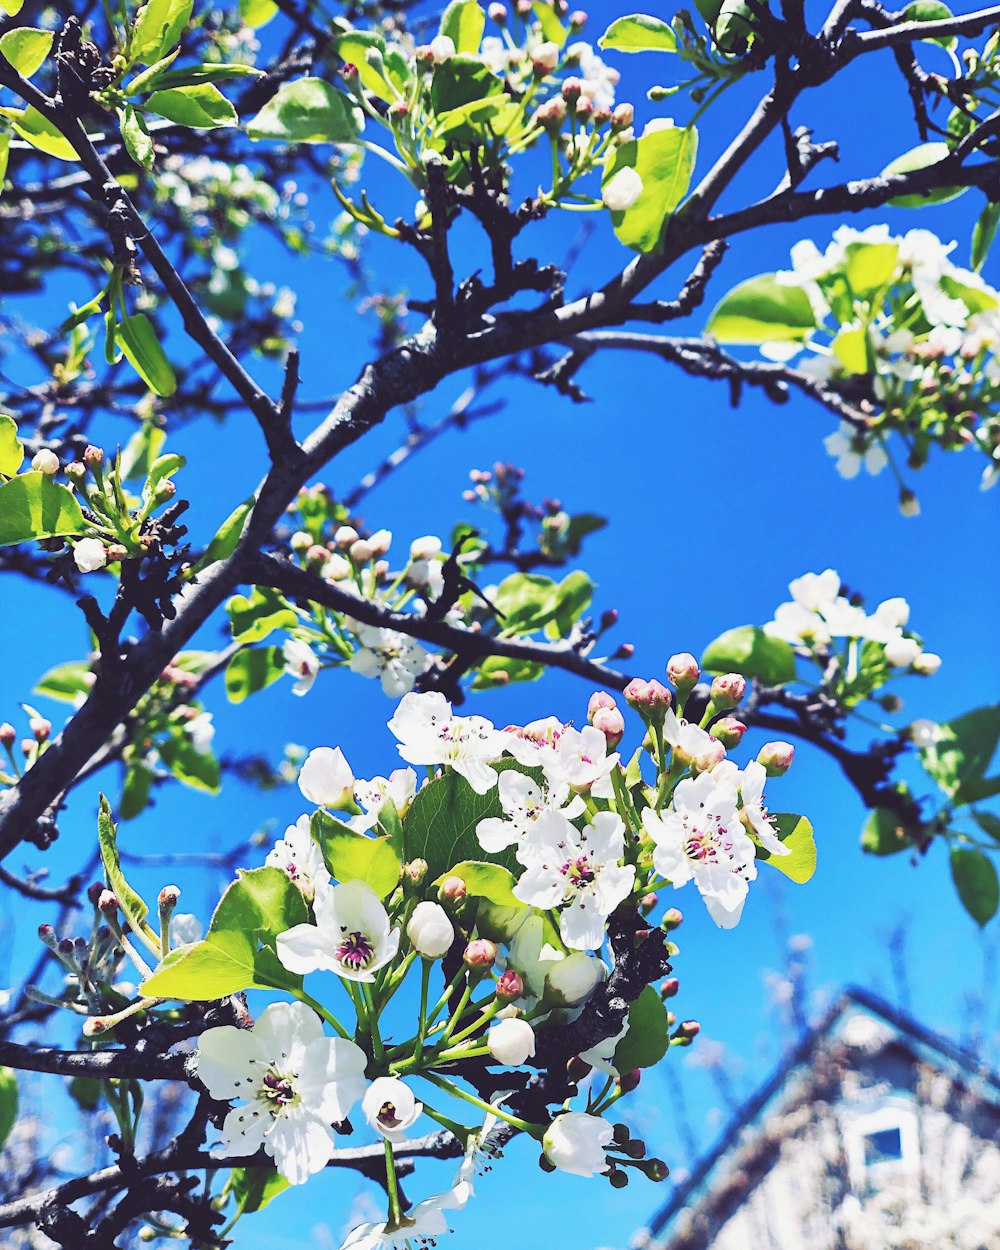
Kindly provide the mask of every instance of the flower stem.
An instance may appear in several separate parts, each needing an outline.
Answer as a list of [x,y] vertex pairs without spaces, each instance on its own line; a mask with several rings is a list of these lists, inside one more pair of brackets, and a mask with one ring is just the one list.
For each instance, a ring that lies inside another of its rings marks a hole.
[[463,1014],[471,996],[473,988],[471,976],[465,987],[458,1005],[450,1018],[443,1034],[438,1043],[439,1047],[444,1046],[448,1043]]
[[464,1090],[445,1078],[432,1073],[422,1073],[425,1079],[454,1096],[468,1102],[488,1114],[492,1114],[534,1137],[541,1139],[545,1126],[534,1124],[521,1119],[505,1111],[498,1106],[491,1104]]
[[370,988],[367,984],[362,983],[359,988],[366,1008],[367,1022],[372,1042],[375,1062],[380,1062],[384,1057],[384,1049],[381,1039],[378,1024],[378,1014],[375,1008]]
[[418,1034],[414,1054],[415,1061],[419,1063],[422,1057],[428,1024],[427,1013],[427,1001],[432,964],[431,960],[423,959],[422,964]]
[[294,992],[297,998],[315,1011],[344,1039],[350,1039],[350,1034],[332,1013],[327,1010],[320,1002],[307,993],[303,988]]
[[386,1171],[386,1186],[389,1203],[389,1227],[398,1227],[401,1219],[401,1213],[396,1172],[392,1145],[389,1139],[384,1139]]

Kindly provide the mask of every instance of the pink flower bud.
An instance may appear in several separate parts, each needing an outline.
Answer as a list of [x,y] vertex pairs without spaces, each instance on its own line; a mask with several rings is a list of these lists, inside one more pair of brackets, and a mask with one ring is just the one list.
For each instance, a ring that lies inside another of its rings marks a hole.
[[582,29],[586,24],[588,17],[587,13],[581,10],[574,10],[569,17],[569,24],[574,31]]
[[503,25],[507,22],[508,14],[506,7],[500,3],[491,3],[488,9],[488,15],[491,21],[498,25]]
[[104,453],[102,449],[93,445],[88,445],[84,452],[83,457],[84,464],[91,468],[100,467],[103,463],[104,457]]
[[624,696],[627,704],[636,711],[648,724],[662,724],[667,710],[671,704],[671,693],[657,680],[647,681],[640,679],[634,679],[625,687]]
[[[566,106],[562,98],[557,96],[547,101],[536,109],[533,118],[535,124],[549,131],[555,131],[559,130],[566,118]],[[463,496],[475,499],[475,494],[470,491],[466,491]]]
[[539,77],[543,77],[554,70],[559,62],[560,52],[558,45],[551,41],[547,41],[539,46],[535,51],[532,59],[532,63],[535,74]]
[[617,1079],[617,1083],[624,1094],[631,1092],[639,1086],[641,1078],[641,1069],[638,1068],[626,1073],[621,1074]]
[[591,118],[595,110],[593,101],[588,95],[581,95],[577,100],[575,106],[575,112],[577,119],[584,122]]
[[739,744],[746,731],[747,726],[736,718],[727,716],[716,722],[710,729],[711,735],[723,744],[728,751]]
[[683,920],[683,916],[680,910],[676,908],[670,908],[664,914],[659,925],[666,933],[674,930],[680,926]]
[[469,942],[464,952],[463,959],[467,966],[474,969],[484,970],[492,966],[497,956],[497,947],[493,942],[486,939],[479,938]]
[[717,676],[712,683],[710,696],[715,708],[727,710],[739,705],[745,695],[747,684],[746,680],[741,674],[732,673]]
[[467,896],[467,887],[465,881],[456,875],[449,875],[444,878],[439,887],[439,897],[442,901],[455,904],[461,903]]
[[420,884],[426,876],[429,866],[426,860],[422,858],[417,858],[404,865],[403,872],[413,884]]
[[603,612],[600,619],[600,628],[602,632],[608,630],[617,623],[619,616],[617,609],[611,608]]
[[14,726],[8,722],[3,722],[0,726],[0,744],[8,748],[12,746],[16,739],[16,730]]
[[351,526],[345,525],[337,528],[333,536],[334,541],[337,546],[343,549],[350,547],[359,537],[357,530]]
[[514,1001],[522,996],[524,991],[523,981],[520,975],[513,969],[507,969],[502,975],[498,981],[495,993],[498,998]]
[[370,543],[363,539],[359,539],[351,544],[348,553],[353,564],[360,565],[368,563],[373,557],[374,551]]
[[30,727],[36,741],[40,743],[46,741],[51,734],[52,726],[49,720],[42,718],[32,718],[29,722]]
[[179,886],[169,885],[162,888],[158,897],[158,906],[161,911],[170,910],[176,907],[179,900],[180,892]]
[[675,996],[679,990],[679,980],[675,976],[664,980],[660,986],[660,995],[661,999],[666,1000]]
[[25,738],[20,741],[20,747],[23,754],[26,758],[31,756],[35,753],[37,745],[34,739]]
[[633,125],[634,121],[634,106],[630,103],[624,102],[617,105],[611,115],[611,122],[613,130],[617,132],[627,129]]
[[593,726],[605,736],[609,750],[614,750],[622,740],[625,730],[625,723],[621,712],[616,708],[609,709],[601,708],[596,713],[592,721]]
[[588,722],[594,724],[594,716],[597,711],[601,709],[617,709],[617,705],[613,696],[607,692],[603,691],[597,691],[592,694],[588,703]]
[[696,685],[700,675],[700,668],[694,656],[689,653],[677,653],[668,660],[666,667],[667,676],[679,693],[687,694]]
[[86,468],[80,461],[75,461],[67,465],[64,471],[68,480],[76,484],[82,483],[86,476]]
[[700,1023],[695,1020],[682,1021],[678,1028],[679,1034],[689,1040],[693,1040],[700,1032]]
[[639,908],[640,912],[644,915],[648,915],[656,906],[659,900],[658,895],[654,892],[650,892],[643,896],[640,901]]
[[97,907],[105,916],[112,916],[117,913],[119,906],[119,901],[116,895],[110,890],[104,889],[99,897]]
[[575,1083],[579,1083],[587,1077],[593,1069],[591,1065],[578,1056],[573,1056],[567,1063],[567,1075],[569,1080]]
[[564,80],[561,90],[562,98],[568,102],[576,101],[580,98],[583,92],[583,82],[579,77],[571,76]]
[[795,750],[791,744],[781,741],[773,741],[765,744],[760,750],[757,756],[757,761],[762,764],[769,777],[776,777],[784,775],[791,766],[794,758]]
[[87,895],[88,899],[95,908],[97,907],[101,896],[105,888],[103,882],[94,882],[87,888]]

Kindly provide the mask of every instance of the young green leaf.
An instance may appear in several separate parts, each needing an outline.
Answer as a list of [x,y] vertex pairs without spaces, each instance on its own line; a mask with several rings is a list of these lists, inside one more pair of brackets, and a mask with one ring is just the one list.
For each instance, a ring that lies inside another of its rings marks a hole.
[[[233,1169],[230,1175],[233,1196],[239,1214],[251,1213],[264,1209],[272,1200],[289,1187],[289,1182],[273,1167],[241,1167]],[[256,5],[261,0],[250,0]],[[263,0],[268,4],[272,0]]]
[[953,847],[950,854],[950,864],[952,877],[961,902],[971,917],[982,927],[995,916],[1000,906],[1000,883],[994,863],[980,850],[973,848]]
[[160,754],[164,764],[181,783],[193,789],[216,795],[221,789],[220,765],[213,753],[199,751],[189,736],[179,730],[160,744]]
[[369,884],[381,900],[387,898],[398,885],[401,869],[401,862],[389,839],[383,837],[373,838],[349,829],[321,810],[314,813],[310,822],[311,835],[322,851],[327,866],[333,876],[340,882],[359,880]]
[[0,1150],[3,1147],[16,1121],[19,1101],[17,1080],[15,1072],[10,1067],[0,1067]]
[[665,223],[686,194],[694,171],[698,142],[697,132],[694,127],[678,127],[671,124],[651,123],[640,137],[618,147],[606,168],[602,181],[602,188],[607,188],[612,179],[625,168],[633,168],[641,180],[642,190],[628,208],[610,213],[615,232],[621,243],[645,254],[659,248]]
[[37,149],[58,159],[77,162],[80,158],[76,150],[55,124],[49,120],[31,105],[20,114],[11,118],[13,128],[17,134]]
[[[932,167],[950,156],[951,150],[946,142],[930,142],[918,145],[894,160],[882,170],[882,177],[901,175]],[[924,193],[906,194],[888,200],[890,206],[902,208],[919,208],[950,201],[965,193],[968,187],[943,187]]]
[[152,168],[154,160],[154,144],[142,117],[131,104],[127,104],[119,113],[120,129],[126,149],[134,162],[141,167],[148,170]]
[[152,65],[166,56],[176,46],[191,18],[194,0],[150,0],[138,12],[128,48],[131,61]]
[[495,905],[511,908],[522,908],[527,906],[513,894],[515,879],[511,871],[497,864],[474,860],[464,861],[454,865],[434,883],[439,884],[446,876],[457,876],[465,882],[468,896],[485,899]]
[[283,649],[277,646],[260,648],[246,648],[233,655],[226,668],[225,681],[227,696],[231,703],[241,703],[250,695],[268,687],[286,673]]
[[152,323],[142,313],[124,317],[117,323],[116,332],[117,339],[127,360],[153,392],[161,397],[167,398],[174,394],[177,385],[174,371],[160,343]]
[[451,0],[442,15],[438,34],[451,38],[458,53],[474,54],[478,51],[485,28],[486,16],[480,4],[475,0]]
[[913,845],[907,831],[894,812],[885,808],[874,808],[866,819],[861,836],[861,848],[865,853],[880,856],[892,855]]
[[59,701],[75,704],[83,697],[88,695],[94,683],[94,675],[86,661],[72,661],[57,666],[47,671],[35,686],[34,692]]
[[48,57],[55,36],[52,31],[26,27],[20,27],[7,31],[0,39],[0,54],[24,77],[30,79]]
[[922,764],[941,789],[958,803],[974,802],[991,796],[995,779],[985,776],[1000,739],[1000,703],[980,708],[938,725],[934,741],[919,749]]
[[780,283],[773,274],[764,274],[741,283],[727,293],[713,311],[706,328],[707,333],[720,342],[756,344],[769,341],[803,341],[816,326],[816,319],[812,304],[806,292],[799,287]]
[[224,522],[210,542],[199,562],[199,568],[205,568],[217,561],[228,558],[236,548],[242,535],[244,528],[256,502],[256,498],[252,497],[239,505]]
[[279,10],[275,0],[239,0],[240,15],[243,23],[253,29],[259,29],[268,23],[275,17]]
[[250,870],[239,870],[237,879],[227,887],[210,921],[208,938],[230,931],[254,937],[262,941],[271,941],[280,933],[308,919],[308,911],[301,892],[282,869],[272,865]]
[[234,596],[228,601],[227,605],[234,641],[253,644],[262,641],[275,629],[286,629],[298,623],[298,616],[277,590],[267,587],[254,586],[249,597],[241,595]]
[[630,1005],[628,1013],[628,1031],[615,1050],[613,1062],[616,1069],[622,1073],[655,1066],[665,1055],[669,1047],[669,1027],[667,1011],[655,987],[648,984]]
[[639,14],[635,14],[615,19],[597,42],[602,49],[631,53],[647,51],[677,52],[676,36],[671,26],[660,18]]
[[186,1001],[211,1001],[256,986],[255,973],[256,943],[243,933],[233,930],[210,935],[203,941],[182,946],[170,952],[141,986],[141,993],[150,997],[173,998]]
[[13,418],[6,414],[0,414],[0,475],[10,477],[16,475],[24,459],[24,449],[17,436],[17,425]]
[[702,657],[702,667],[711,672],[720,673],[735,672],[749,678],[755,678],[768,685],[776,685],[793,681],[796,675],[795,654],[787,642],[769,635],[759,627],[748,625],[728,630],[708,645]]
[[53,481],[41,472],[30,471],[0,484],[0,546],[11,545],[29,541],[83,533],[87,527],[77,499],[70,489]]
[[1000,203],[987,202],[977,220],[973,230],[970,260],[974,272],[980,272],[987,258],[995,238],[1000,221]]
[[284,84],[247,125],[247,133],[252,140],[272,139],[287,142],[324,143],[351,143],[358,138],[364,127],[364,116],[360,108],[346,95],[319,78],[308,77]]
[[134,930],[142,929],[148,934],[153,935],[150,926],[144,922],[149,909],[140,895],[128,884],[121,867],[117,841],[117,829],[112,817],[110,805],[105,795],[101,794],[99,798],[98,829],[99,850],[109,889],[116,895],[122,912]]
[[159,115],[180,125],[195,129],[210,129],[225,126],[235,126],[238,122],[238,116],[232,104],[213,83],[204,83],[155,91],[146,102],[148,108]]
[[817,850],[814,837],[813,827],[807,818],[793,814],[778,814],[773,817],[778,837],[789,850],[787,855],[773,855],[758,846],[757,858],[766,862],[797,883],[802,884],[810,880],[815,871],[817,860]]

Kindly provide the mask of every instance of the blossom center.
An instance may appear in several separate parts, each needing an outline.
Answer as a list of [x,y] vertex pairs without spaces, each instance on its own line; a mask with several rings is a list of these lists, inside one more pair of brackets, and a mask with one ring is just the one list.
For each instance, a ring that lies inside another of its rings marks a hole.
[[273,1116],[296,1099],[296,1094],[290,1079],[272,1070],[266,1073],[257,1096],[268,1106]]
[[581,889],[593,883],[596,878],[596,869],[591,865],[588,855],[584,854],[565,862],[560,870],[566,878],[568,885],[576,889]]
[[336,957],[340,963],[353,970],[365,968],[371,961],[375,953],[373,945],[361,931],[351,931],[345,935],[336,951]]
[[689,817],[684,818],[684,828],[685,836],[683,844],[684,854],[690,859],[703,863],[719,863],[724,855],[729,858],[728,853],[732,848],[732,843],[728,836],[726,827],[721,823],[721,817],[710,813],[705,813],[708,824],[703,827],[692,824]]
[[380,1123],[389,1129],[394,1128],[403,1122],[397,1113],[396,1105],[388,1100],[380,1106],[377,1117]]

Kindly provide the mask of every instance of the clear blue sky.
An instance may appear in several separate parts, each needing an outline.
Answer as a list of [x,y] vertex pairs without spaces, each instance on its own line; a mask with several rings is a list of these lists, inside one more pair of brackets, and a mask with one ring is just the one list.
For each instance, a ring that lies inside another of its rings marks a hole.
[[[656,677],[673,650],[695,651],[729,626],[768,619],[793,576],[831,566],[872,600],[900,594],[912,603],[912,625],[945,660],[938,677],[901,683],[907,714],[942,719],[995,698],[996,535],[999,492],[978,492],[979,461],[940,454],[912,481],[923,506],[918,519],[901,519],[891,477],[841,482],[821,445],[832,418],[800,398],[777,409],[752,392],[734,412],[724,385],[693,381],[657,362],[618,354],[595,358],[579,378],[594,402],[578,407],[535,385],[510,383],[505,411],[413,459],[365,502],[368,524],[392,529],[400,549],[419,533],[446,533],[468,511],[459,499],[470,469],[506,459],[524,466],[529,494],[558,496],[568,509],[608,514],[610,527],[589,541],[582,564],[598,584],[595,607],[620,609],[619,637],[636,645],[633,672]],[[738,1096],[749,1094],[778,1058],[790,1037],[765,980],[784,965],[786,934],[808,934],[813,1008],[853,981],[896,999],[886,944],[893,925],[908,922],[909,1009],[928,1026],[959,1035],[966,1000],[995,975],[996,929],[982,937],[954,899],[942,846],[920,862],[866,859],[857,847],[864,812],[831,763],[802,747],[790,776],[769,786],[771,807],[808,814],[816,827],[820,868],[804,888],[764,869],[737,930],[717,930],[690,889],[676,898],[688,918],[679,934],[680,1015],[701,1020],[704,1035],[692,1050],[670,1055],[699,1147],[709,1145],[726,1110],[704,1062],[706,1039],[724,1046],[724,1070]],[[520,1228],[552,1250],[621,1246],[669,1192],[638,1179],[625,1191],[567,1176],[541,1177],[530,1143],[520,1142],[479,1186],[481,1197],[455,1218],[454,1250],[471,1250]],[[287,681],[233,709],[216,687],[206,697],[229,751],[274,750],[284,742],[342,745],[359,776],[391,768],[395,745],[384,725],[393,707],[374,684],[346,674],[323,674],[307,699],[293,698]],[[888,52],[850,70],[834,87],[805,97],[791,119],[843,144],[841,163],[821,166],[812,184],[876,172],[911,144],[912,122]],[[341,298],[344,276],[335,262],[296,261],[268,243],[249,258],[254,276],[298,288],[304,396],[331,393],[356,375],[374,327]],[[170,788],[152,810],[125,829],[126,845],[136,851],[223,849],[269,820],[278,831],[302,809],[292,789],[266,797],[230,781],[217,801]],[[190,498],[193,540],[200,542],[253,485],[264,458],[252,420],[235,416],[225,428],[201,423],[177,440],[191,461],[179,484]],[[85,650],[85,626],[55,593],[22,584],[10,591],[0,625],[3,655],[33,657],[4,677],[4,707],[29,698],[36,674]],[[312,1230],[326,1224],[335,1248],[348,1207],[369,1186],[331,1174],[241,1226],[237,1244],[247,1250],[296,1250],[327,1244]],[[553,713],[582,722],[590,688],[577,679],[552,674],[538,684],[476,696],[468,707],[503,724]],[[822,249],[838,221],[821,220],[737,240],[716,280],[716,295],[747,275],[785,265],[790,244],[808,234]],[[677,1171],[691,1164],[665,1078],[653,1075],[632,1099],[633,1119]],[[971,194],[939,209],[867,214],[857,225],[887,220],[900,231],[920,224],[958,241],[962,258],[982,197]],[[700,172],[729,140],[765,85],[759,74],[736,87],[703,122]],[[323,480],[341,494],[399,441],[402,419],[396,414],[334,465]],[[93,836],[97,786],[78,791],[51,862],[53,878],[76,865]],[[624,259],[606,224],[599,220],[570,278],[570,292],[604,280]],[[567,214],[525,234],[519,252],[559,261],[581,221]],[[641,93],[650,81],[671,81],[674,63],[649,56],[620,62],[642,118],[656,115]],[[377,245],[371,257],[386,279],[426,298],[424,276],[393,249]],[[733,205],[769,190],[780,174],[780,150],[774,142],[766,173],[740,177],[726,198]],[[9,909],[4,917],[21,967],[29,951],[22,937],[44,918],[37,903]],[[409,209],[413,193],[378,173],[375,202],[390,218]],[[442,413],[467,382],[461,376],[443,384],[425,403],[426,420]],[[431,1165],[407,1187],[416,1199],[446,1183],[450,1165]],[[181,905],[206,913],[219,882],[201,878]],[[588,35],[596,40],[606,20],[635,6],[616,2],[596,5]],[[456,267],[463,274],[486,262],[470,231]],[[662,281],[656,293],[669,298],[686,275],[679,267]],[[987,1025],[995,1058],[1000,1024],[995,995]],[[328,197],[313,202],[320,223],[337,208]],[[676,332],[698,333],[705,317],[697,313]],[[218,622],[200,640],[210,646],[221,640]],[[42,306],[37,315],[54,322],[61,310]],[[143,882],[154,892],[163,880],[149,873]],[[991,262],[985,276],[1000,281],[1000,266]],[[12,868],[39,857],[15,853]]]

